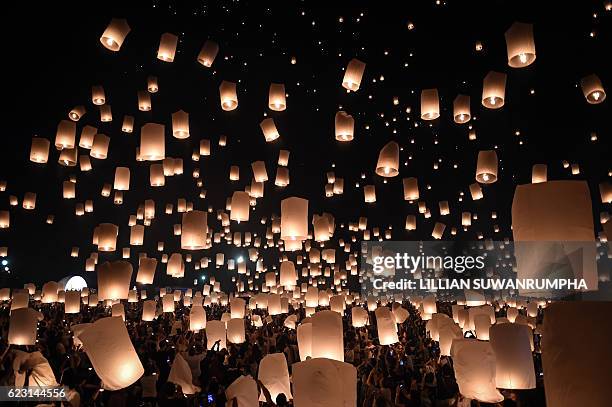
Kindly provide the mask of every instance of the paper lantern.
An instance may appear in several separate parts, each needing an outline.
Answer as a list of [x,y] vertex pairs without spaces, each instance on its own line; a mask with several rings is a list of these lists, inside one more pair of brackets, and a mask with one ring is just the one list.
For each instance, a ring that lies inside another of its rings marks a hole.
[[470,95],[457,95],[453,103],[453,116],[455,123],[462,124],[467,122],[471,120],[470,101]]
[[138,91],[138,108],[140,111],[144,111],[146,112],[151,110],[151,106],[152,106],[150,93],[146,91]]
[[294,407],[322,407],[357,406],[357,369],[351,364],[323,358],[317,358],[292,364],[292,376],[294,396],[293,403]]
[[236,87],[236,83],[226,81],[222,81],[222,82],[219,88],[221,106],[224,111],[231,111],[237,108],[238,104],[238,100]]
[[508,65],[514,68],[522,68],[528,66],[534,62],[536,58],[535,45],[533,34],[533,25],[519,22],[516,22],[506,31],[505,36],[507,48],[508,61]]
[[141,257],[139,260],[139,266],[138,273],[136,278],[136,282],[142,284],[152,284],[153,282],[157,264],[157,260],[155,258]]
[[150,174],[149,179],[151,187],[152,186],[164,186],[165,184],[165,178],[163,170],[163,165],[161,164],[152,164],[150,167]]
[[197,59],[199,63],[206,67],[211,67],[217,55],[219,50],[219,46],[216,42],[211,40],[207,40],[203,45],[198,55]]
[[[291,400],[293,397],[291,391],[287,361],[284,353],[270,353],[263,357],[259,364],[258,375],[258,379],[269,392],[272,400],[276,400],[277,396],[282,393],[286,396],[287,400]],[[260,401],[264,401],[266,400],[261,393],[260,397]]]
[[159,47],[157,53],[157,58],[165,62],[173,62],[175,56],[178,40],[178,36],[170,33],[164,33],[161,37]]
[[277,171],[275,181],[275,185],[280,187],[284,187],[288,185],[289,185],[290,180],[289,179],[289,172],[288,168],[284,167],[277,167]]
[[44,138],[33,137],[31,146],[30,155],[30,161],[37,163],[41,163],[42,164],[47,163],[49,154],[50,141]]
[[275,125],[273,118],[265,118],[260,124],[261,129],[264,135],[266,142],[272,142],[280,137],[279,133]]
[[100,121],[103,122],[111,122],[112,120],[112,113],[111,106],[107,104],[99,106],[100,116]]
[[143,302],[142,314],[142,318],[141,316],[142,321],[152,321],[155,317],[157,304],[156,304],[155,300],[147,300]]
[[73,167],[71,166],[76,166],[78,149],[76,148],[66,148],[62,150],[58,159],[58,163],[64,166]]
[[120,317],[124,322],[125,320],[125,311],[124,307],[122,303],[119,302],[117,303],[112,304],[111,309],[111,316],[114,317]]
[[268,180],[268,177],[264,161],[256,161],[251,164],[254,178],[256,182],[264,182]]
[[81,296],[81,291],[66,291],[65,295],[64,314],[77,314],[80,312]]
[[229,385],[225,391],[226,397],[229,403],[235,399],[238,407],[259,407],[259,391],[256,381],[250,376],[241,375]]
[[184,276],[184,271],[185,267],[181,253],[173,253],[170,258],[167,262],[167,274],[175,278],[179,278]]
[[297,197],[292,197],[281,200],[281,239],[285,241],[302,241],[307,239],[308,233],[308,200]]
[[244,318],[245,314],[245,300],[241,298],[237,297],[233,297],[230,301],[230,308],[231,318],[237,318],[241,319]]
[[364,195],[364,199],[366,203],[372,203],[376,202],[376,195],[375,186],[373,185],[365,185],[363,189]]
[[530,328],[526,325],[506,323],[493,325],[489,330],[491,346],[495,354],[496,362],[496,387],[507,389],[532,389],[536,387],[536,382],[534,366],[529,337],[532,333]]
[[[587,183],[583,181],[550,181],[544,183],[520,185],[516,187],[512,207],[512,225],[518,279],[534,279],[553,278],[555,271],[550,269],[551,264],[564,265],[563,273],[572,273],[574,278],[584,279],[589,290],[596,290],[598,286],[598,279],[595,247],[594,242],[594,228],[592,211],[591,196]],[[534,295],[540,297],[549,292],[545,290],[527,290],[520,290],[521,295]],[[540,242],[538,243],[519,243],[521,242]]]
[[182,109],[172,114],[172,118],[173,136],[178,139],[185,139],[190,136],[189,127],[189,117],[188,113],[184,112]]
[[455,323],[450,320],[446,321],[442,320],[438,322],[438,331],[439,339],[440,355],[445,356],[451,356],[451,348],[453,341],[463,338],[463,332],[461,328]]
[[269,90],[269,98],[268,105],[270,110],[277,111],[284,111],[286,108],[286,103],[285,88],[284,84],[271,83]]
[[288,150],[279,150],[279,156],[277,164],[280,166],[287,166],[288,164],[290,153]]
[[546,182],[547,180],[547,165],[545,164],[535,164],[532,168],[532,183],[537,183]]
[[49,281],[42,286],[42,300],[41,298],[42,303],[52,303],[57,302],[58,298],[58,293],[59,287],[58,283],[53,281]]
[[105,94],[104,90],[102,86],[92,86],[92,103],[95,105],[104,105],[106,101],[105,98]]
[[115,170],[114,189],[123,191],[124,190],[129,190],[130,180],[130,169],[126,167],[117,167]]
[[305,360],[309,357],[312,357],[312,323],[307,322],[299,325],[296,330],[298,346],[299,353],[301,362]]
[[379,154],[378,161],[376,167],[376,174],[383,177],[393,177],[399,175],[399,145],[395,142],[391,141],[384,146],[381,150]]
[[122,260],[117,261],[105,262],[99,266],[97,272],[98,296],[100,301],[109,300],[127,299],[132,272],[132,266],[129,262]]
[[43,320],[43,314],[31,308],[23,307],[24,308],[13,309],[10,314],[10,319],[8,335],[8,345],[36,345],[37,329],[37,322]]
[[87,125],[86,124],[81,131],[79,142],[79,147],[86,149],[91,149],[95,136],[97,133],[97,128]]
[[117,226],[113,224],[107,223],[102,223],[95,228],[94,234],[99,251],[110,252],[115,251],[116,247],[116,242],[119,230]]
[[388,307],[378,307],[375,312],[377,324],[378,334],[378,338],[380,345],[391,345],[399,342],[395,320]]
[[62,120],[58,125],[56,133],[55,145],[58,150],[66,149],[70,149],[74,148],[75,144],[76,132],[76,125],[73,121],[67,120]]
[[206,327],[207,349],[211,350],[215,344],[215,342],[219,341],[219,350],[226,348],[226,327],[224,322],[216,320],[207,321]]
[[153,123],[147,123],[141,127],[140,152],[140,157],[142,160],[153,161],[163,160],[165,157],[165,148],[164,125]]
[[121,19],[113,18],[108,25],[100,38],[100,41],[104,47],[112,51],[119,51],[126,37],[131,29],[125,19]]
[[478,200],[483,198],[483,196],[482,189],[478,183],[474,183],[469,185],[470,194],[473,200]]
[[432,237],[435,239],[441,239],[444,233],[446,226],[446,225],[440,222],[436,222],[434,226],[434,228],[432,232]]
[[236,344],[240,344],[244,343],[246,339],[245,336],[245,327],[243,318],[233,318],[228,321],[227,326],[227,340],[231,343]]
[[606,98],[606,94],[601,81],[597,75],[593,74],[581,79],[581,86],[584,96],[589,104],[598,104],[603,102]]
[[544,315],[541,346],[544,377],[544,386],[546,390],[546,405],[551,407],[574,406],[578,405],[601,406],[609,405],[612,392],[609,382],[609,363],[612,359],[612,355],[609,344],[609,339],[612,334],[612,325],[609,320],[612,313],[612,302],[594,302],[574,301],[572,302],[553,302],[544,309]]
[[98,319],[91,327],[80,334],[79,338],[83,344],[87,355],[95,371],[102,383],[102,388],[112,391],[126,388],[138,380],[144,373],[144,369],[133,346],[124,323],[120,318],[112,317]]
[[317,339],[312,344],[312,358],[323,357],[340,361],[344,361],[343,331],[342,324],[342,317],[337,313],[332,311],[324,310],[315,313],[312,317],[312,337]]
[[190,326],[189,327],[190,331],[197,332],[201,330],[206,328],[206,314],[204,309],[201,305],[195,304],[190,310],[189,319]]
[[249,221],[250,207],[250,198],[247,192],[241,191],[235,191],[232,196],[231,201],[231,206],[230,219],[238,222],[245,221]]
[[108,154],[110,139],[109,137],[103,134],[96,134],[90,152],[90,156],[99,159],[106,159]]
[[482,151],[479,151],[478,156],[476,172],[476,180],[480,183],[488,184],[493,183],[497,181],[498,165],[498,159],[495,150],[486,150]]
[[483,81],[482,104],[486,107],[492,109],[497,109],[502,107],[505,102],[505,98],[506,74],[493,71],[490,71],[485,77]]
[[181,248],[188,250],[203,250],[206,246],[206,235],[208,231],[207,220],[207,213],[203,211],[195,210],[184,213],[182,219]]
[[140,246],[143,245],[144,241],[144,233],[145,229],[143,225],[132,225],[130,231],[130,245]]
[[451,353],[456,379],[460,392],[464,397],[473,399],[488,403],[497,403],[503,401],[504,397],[497,391],[495,383],[495,355],[489,342],[484,342],[471,339],[457,339],[452,342]]
[[350,91],[356,91],[359,89],[365,68],[365,63],[353,57],[349,62],[345,71],[344,77],[342,82],[342,86],[346,89]]
[[75,107],[69,112],[68,116],[70,120],[77,121],[86,113],[86,110],[84,106],[80,105]]
[[362,327],[367,325],[368,321],[368,315],[367,311],[363,308],[362,307],[354,306],[351,310],[351,316],[352,326],[356,328]]
[[347,142],[353,140],[354,136],[354,118],[350,115],[343,111],[338,111],[335,116],[335,139],[339,141]]
[[421,119],[426,120],[435,120],[440,116],[439,97],[437,89],[423,89],[421,92]]

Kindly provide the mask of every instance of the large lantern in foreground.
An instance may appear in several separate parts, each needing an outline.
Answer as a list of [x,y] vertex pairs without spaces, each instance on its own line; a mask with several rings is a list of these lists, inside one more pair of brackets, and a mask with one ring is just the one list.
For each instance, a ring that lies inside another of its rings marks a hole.
[[338,313],[330,310],[324,310],[315,313],[312,317],[312,338],[317,340],[312,341],[312,357],[317,358],[321,357],[340,361],[344,361],[343,333],[342,318]]
[[504,398],[496,388],[495,381],[495,355],[489,342],[470,339],[455,339],[452,343],[451,350],[456,378],[460,393],[465,397],[488,403],[496,403],[501,402]]
[[522,324],[503,323],[494,325],[489,328],[490,343],[496,357],[496,387],[507,389],[532,389],[536,387],[535,373],[529,335],[533,335],[530,327]]
[[541,347],[544,377],[544,386],[546,390],[546,405],[552,407],[587,406],[608,406],[612,397],[612,388],[610,384],[610,366],[608,362],[612,359],[612,349],[609,344],[612,336],[612,325],[609,320],[612,313],[612,302],[594,302],[572,301],[570,302],[555,302],[544,308],[544,315]]
[[98,320],[79,335],[79,339],[83,343],[86,353],[102,383],[102,388],[113,391],[128,387],[140,378],[144,373],[144,369],[130,339],[128,332],[122,319],[117,317],[106,317]]
[[[271,399],[275,400],[278,395],[282,393],[286,396],[287,400],[292,399],[287,362],[284,353],[272,353],[263,357],[259,364],[258,375],[258,379],[266,388],[270,393]],[[262,394],[260,397],[260,401],[266,401]]]
[[336,407],[340,406],[353,407],[357,405],[357,370],[352,364],[323,358],[317,358],[293,364],[292,369],[293,377],[294,407]]

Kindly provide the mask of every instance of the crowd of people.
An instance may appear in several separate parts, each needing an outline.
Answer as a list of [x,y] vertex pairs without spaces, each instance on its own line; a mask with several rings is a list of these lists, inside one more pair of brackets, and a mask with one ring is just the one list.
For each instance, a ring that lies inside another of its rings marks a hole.
[[[67,399],[62,405],[71,407],[88,406],[239,406],[236,400],[227,399],[225,389],[241,375],[250,375],[257,380],[259,362],[267,354],[283,352],[291,375],[291,365],[300,361],[296,331],[284,326],[283,322],[287,315],[274,316],[260,327],[246,323],[246,341],[241,344],[227,343],[227,348],[221,348],[218,343],[209,350],[207,344],[206,329],[196,333],[189,330],[189,307],[177,306],[174,313],[162,313],[151,322],[141,321],[141,303],[125,303],[125,322],[132,342],[145,370],[144,375],[130,387],[116,391],[105,391],[85,352],[75,343],[71,330],[71,326],[110,316],[110,308],[100,304],[96,307],[83,306],[80,314],[63,314],[63,304],[32,303],[29,305],[44,314],[44,320],[39,323],[36,346],[7,346],[10,307],[5,303],[0,314],[2,357],[0,368],[0,386],[15,386],[15,359],[20,352],[39,351],[48,361],[57,381],[68,389]],[[417,310],[408,301],[402,305],[409,311],[409,316],[398,328],[399,343],[382,347],[377,340],[376,319],[371,312],[369,325],[355,329],[350,322],[351,310],[348,306],[343,319],[345,360],[357,368],[357,407],[422,407],[487,405],[461,397],[455,378],[452,358],[440,355],[437,343],[430,339]],[[190,367],[194,387],[201,389],[194,394],[185,394],[180,386],[168,380],[173,360],[179,353]],[[515,392],[504,392],[505,400],[500,406],[533,406],[544,405],[543,387],[540,382],[535,390]],[[257,381],[258,387],[266,401],[259,403],[264,406],[293,406],[290,395],[280,394],[273,400],[263,384]],[[207,320],[219,320],[229,306],[214,304],[206,308]],[[451,315],[450,304],[440,303],[437,310]],[[304,308],[289,311],[298,315],[298,321],[304,318]],[[265,311],[257,309],[250,312],[265,317]],[[535,365],[537,370],[542,371],[536,354]]]

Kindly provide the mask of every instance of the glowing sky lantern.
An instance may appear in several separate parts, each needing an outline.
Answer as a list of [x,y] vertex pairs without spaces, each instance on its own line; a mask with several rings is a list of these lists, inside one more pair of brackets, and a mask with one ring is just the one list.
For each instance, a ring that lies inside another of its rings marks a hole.
[[125,388],[137,381],[144,373],[144,369],[133,346],[122,318],[108,317],[99,319],[78,336],[84,346],[86,354],[91,362],[96,373],[101,380],[103,389],[114,391]]
[[206,248],[206,236],[208,228],[207,223],[207,213],[203,211],[196,210],[183,213],[182,223],[181,244],[181,249],[194,250],[200,250]]
[[[291,391],[287,361],[284,353],[270,353],[262,358],[259,364],[258,375],[258,379],[269,391],[272,400],[276,400],[277,395],[283,393],[289,401],[293,398]],[[262,394],[260,397],[260,401],[266,401]]]
[[478,152],[478,156],[476,172],[476,180],[481,183],[488,184],[493,183],[497,181],[498,167],[498,159],[495,150],[486,150]]
[[489,342],[478,341],[473,339],[455,339],[452,344],[451,350],[456,378],[460,393],[465,397],[488,403],[496,403],[501,401],[505,398],[497,391],[495,383],[495,355]]
[[342,324],[342,318],[338,313],[328,310],[324,310],[315,313],[312,317],[312,337],[317,339],[312,344],[312,357],[315,358],[323,357],[340,361],[344,361],[343,331]]
[[292,197],[281,200],[281,239],[285,240],[300,241],[306,240],[308,233],[308,200],[297,197]]
[[101,44],[106,48],[112,51],[119,51],[126,37],[131,29],[128,24],[127,20],[123,19],[113,18],[110,22],[101,36],[100,39]]
[[238,105],[238,100],[236,86],[236,82],[223,81],[222,82],[219,88],[221,108],[225,111],[231,111],[236,109]]
[[346,89],[350,91],[357,91],[360,86],[364,72],[366,64],[363,62],[353,57],[349,62],[345,71],[344,77],[342,82],[342,86]]
[[500,109],[505,103],[505,98],[506,74],[493,71],[490,71],[485,77],[483,81],[482,101],[482,105],[490,109]]
[[354,139],[354,118],[349,114],[343,111],[338,111],[335,116],[335,136],[336,140],[345,142],[346,141],[350,141]]
[[175,56],[178,40],[178,36],[170,33],[164,33],[161,37],[159,47],[157,53],[157,58],[165,62],[173,62]]
[[381,150],[379,154],[378,161],[376,167],[376,174],[383,177],[393,177],[399,175],[399,145],[395,142],[391,141],[384,146]]
[[352,364],[323,358],[316,358],[296,363],[292,366],[294,398],[293,402],[295,407],[310,407],[314,406],[321,407],[357,406],[357,370]]
[[270,110],[277,111],[284,111],[286,108],[286,101],[285,88],[284,84],[270,83],[269,93],[268,106]]
[[99,266],[97,271],[98,289],[98,296],[100,300],[106,300],[127,299],[132,272],[132,266],[128,261],[118,260],[120,261],[106,262]]
[[435,120],[440,116],[439,97],[437,89],[423,89],[421,92],[421,119],[426,120]]
[[603,102],[606,98],[606,93],[603,87],[603,85],[600,79],[597,75],[593,74],[582,78],[580,82],[583,93],[585,98],[589,104],[598,104]]
[[498,388],[511,389],[532,389],[536,387],[536,382],[533,358],[531,350],[529,336],[533,334],[528,326],[520,324],[504,323],[506,324],[497,324],[489,328],[490,342],[496,357],[496,385]]
[[43,320],[43,315],[39,312],[30,308],[24,307],[22,308],[11,310],[8,337],[8,345],[35,345],[37,337],[37,322]]
[[197,59],[199,63],[206,67],[211,67],[217,55],[219,50],[219,46],[216,42],[211,40],[207,40],[203,45],[198,55]]
[[522,68],[530,65],[536,60],[536,53],[533,32],[533,25],[519,22],[515,22],[505,33],[506,44],[507,48],[508,66],[515,68]]

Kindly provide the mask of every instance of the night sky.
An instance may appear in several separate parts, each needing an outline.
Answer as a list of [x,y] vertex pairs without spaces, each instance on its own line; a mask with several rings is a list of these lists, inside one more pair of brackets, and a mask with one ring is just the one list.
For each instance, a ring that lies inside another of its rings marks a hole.
[[[106,221],[120,226],[117,252],[100,254],[100,260],[121,259],[121,248],[129,246],[128,218],[146,198],[156,201],[156,217],[145,232],[145,246],[131,248],[135,278],[139,251],[160,258],[156,242],[165,241],[165,253],[180,252],[180,236],[172,236],[172,225],[180,222],[181,214],[164,215],[164,205],[185,197],[198,209],[225,209],[225,199],[252,182],[251,162],[265,160],[269,179],[248,223],[232,224],[232,231],[266,232],[259,218],[280,213],[280,200],[294,195],[309,199],[309,215],[330,212],[336,217],[336,239],[350,240],[347,224],[367,215],[368,227],[393,228],[393,240],[429,239],[436,220],[447,224],[444,239],[450,239],[450,227],[458,226],[457,239],[476,240],[479,234],[497,241],[512,237],[510,211],[515,185],[531,182],[532,164],[548,164],[548,180],[587,179],[592,193],[596,234],[600,231],[599,212],[612,209],[600,202],[598,183],[611,180],[610,101],[595,105],[587,104],[579,85],[581,77],[596,73],[609,94],[612,86],[610,55],[612,12],[600,1],[549,2],[521,1],[410,1],[387,2],[345,1],[298,1],[253,1],[55,2],[11,4],[3,19],[4,122],[0,176],[9,186],[0,195],[0,210],[10,210],[11,228],[0,230],[0,246],[8,246],[9,271],[1,272],[0,286],[56,280],[71,274],[85,274],[85,260],[96,247],[91,243],[94,226]],[[57,125],[75,105],[84,105],[88,111],[77,124],[77,142],[81,127],[90,124],[111,138],[107,160],[92,159],[93,172],[57,165],[58,153],[53,146]],[[149,121],[166,124],[166,156],[184,158],[184,175],[166,178],[166,187],[154,188],[149,185],[149,162],[135,162],[135,148],[140,142],[140,127]],[[508,67],[504,33],[516,21],[533,23],[537,58],[528,68],[516,69]],[[158,264],[155,285],[192,286],[194,277],[217,275],[229,286],[226,269],[193,270],[195,260],[222,251],[229,257],[246,256],[246,249],[223,243],[208,250],[193,252],[194,262],[187,263],[184,280],[165,275],[165,264]],[[484,200],[472,201],[467,185],[473,184],[478,150],[496,149],[500,165],[497,183],[483,186]],[[505,107],[495,110],[485,109],[480,102],[483,78],[491,70],[508,73]],[[379,150],[391,140],[401,146],[399,176],[385,180],[374,173]],[[111,18],[126,18],[131,30],[119,52],[109,52],[98,40]],[[104,183],[113,183],[115,166],[130,167],[132,188],[125,192],[122,206],[99,194]],[[420,119],[420,91],[429,88],[439,89],[441,117],[428,123]],[[429,220],[418,214],[417,205],[403,200],[402,177],[418,177],[421,197],[433,214]],[[341,85],[346,65],[354,57],[367,63],[359,91],[348,93]],[[334,139],[334,114],[343,109],[355,118],[355,139],[343,144]],[[458,93],[470,95],[473,120],[461,126],[452,121],[452,101]],[[227,113],[220,108],[218,86],[224,80],[237,82],[239,107]],[[49,163],[42,165],[28,161],[31,139],[35,135],[51,140]],[[173,64],[156,59],[160,36],[167,31],[180,37]],[[190,113],[190,139],[180,140],[171,137],[171,113],[181,109]],[[91,85],[103,85],[114,121],[101,124],[97,106],[91,104]],[[285,83],[288,109],[279,113],[268,110],[269,83]],[[279,149],[290,150],[290,185],[282,189],[274,185]],[[152,111],[138,111],[137,92],[146,89],[148,75],[158,76],[159,92],[152,95]],[[205,68],[195,60],[206,39],[215,40],[221,48],[212,68]],[[326,198],[324,192],[328,170],[345,179],[344,194]],[[281,135],[278,140],[266,144],[258,123],[272,116]],[[194,163],[190,157],[202,138],[211,139],[212,155]],[[72,175],[77,176],[76,200],[62,199],[62,183]],[[93,199],[95,212],[75,217],[75,202]],[[25,191],[39,194],[34,212],[20,208]],[[462,210],[479,214],[466,233],[460,229]],[[364,203],[363,185],[376,184],[377,203]],[[278,263],[279,249],[260,249],[269,268]],[[133,134],[120,132],[124,114],[136,116]],[[207,198],[198,198],[199,191],[191,172],[199,167]],[[403,230],[407,214],[417,214],[417,231]],[[228,176],[231,164],[241,166],[240,181],[230,182]],[[440,217],[437,201],[449,200],[451,215]],[[581,165],[579,176],[562,167],[562,160]],[[209,226],[218,231],[221,224],[209,213]],[[468,141],[468,124],[476,130],[477,140]],[[70,258],[71,246],[80,246],[79,258]],[[9,194],[19,197],[19,206],[9,206]],[[343,265],[347,254],[337,252],[336,262]],[[220,135],[227,136],[227,147],[217,146]],[[48,214],[56,216],[52,226],[44,223]],[[477,40],[483,44],[483,51],[476,51]],[[360,235],[351,250],[358,251]]]

